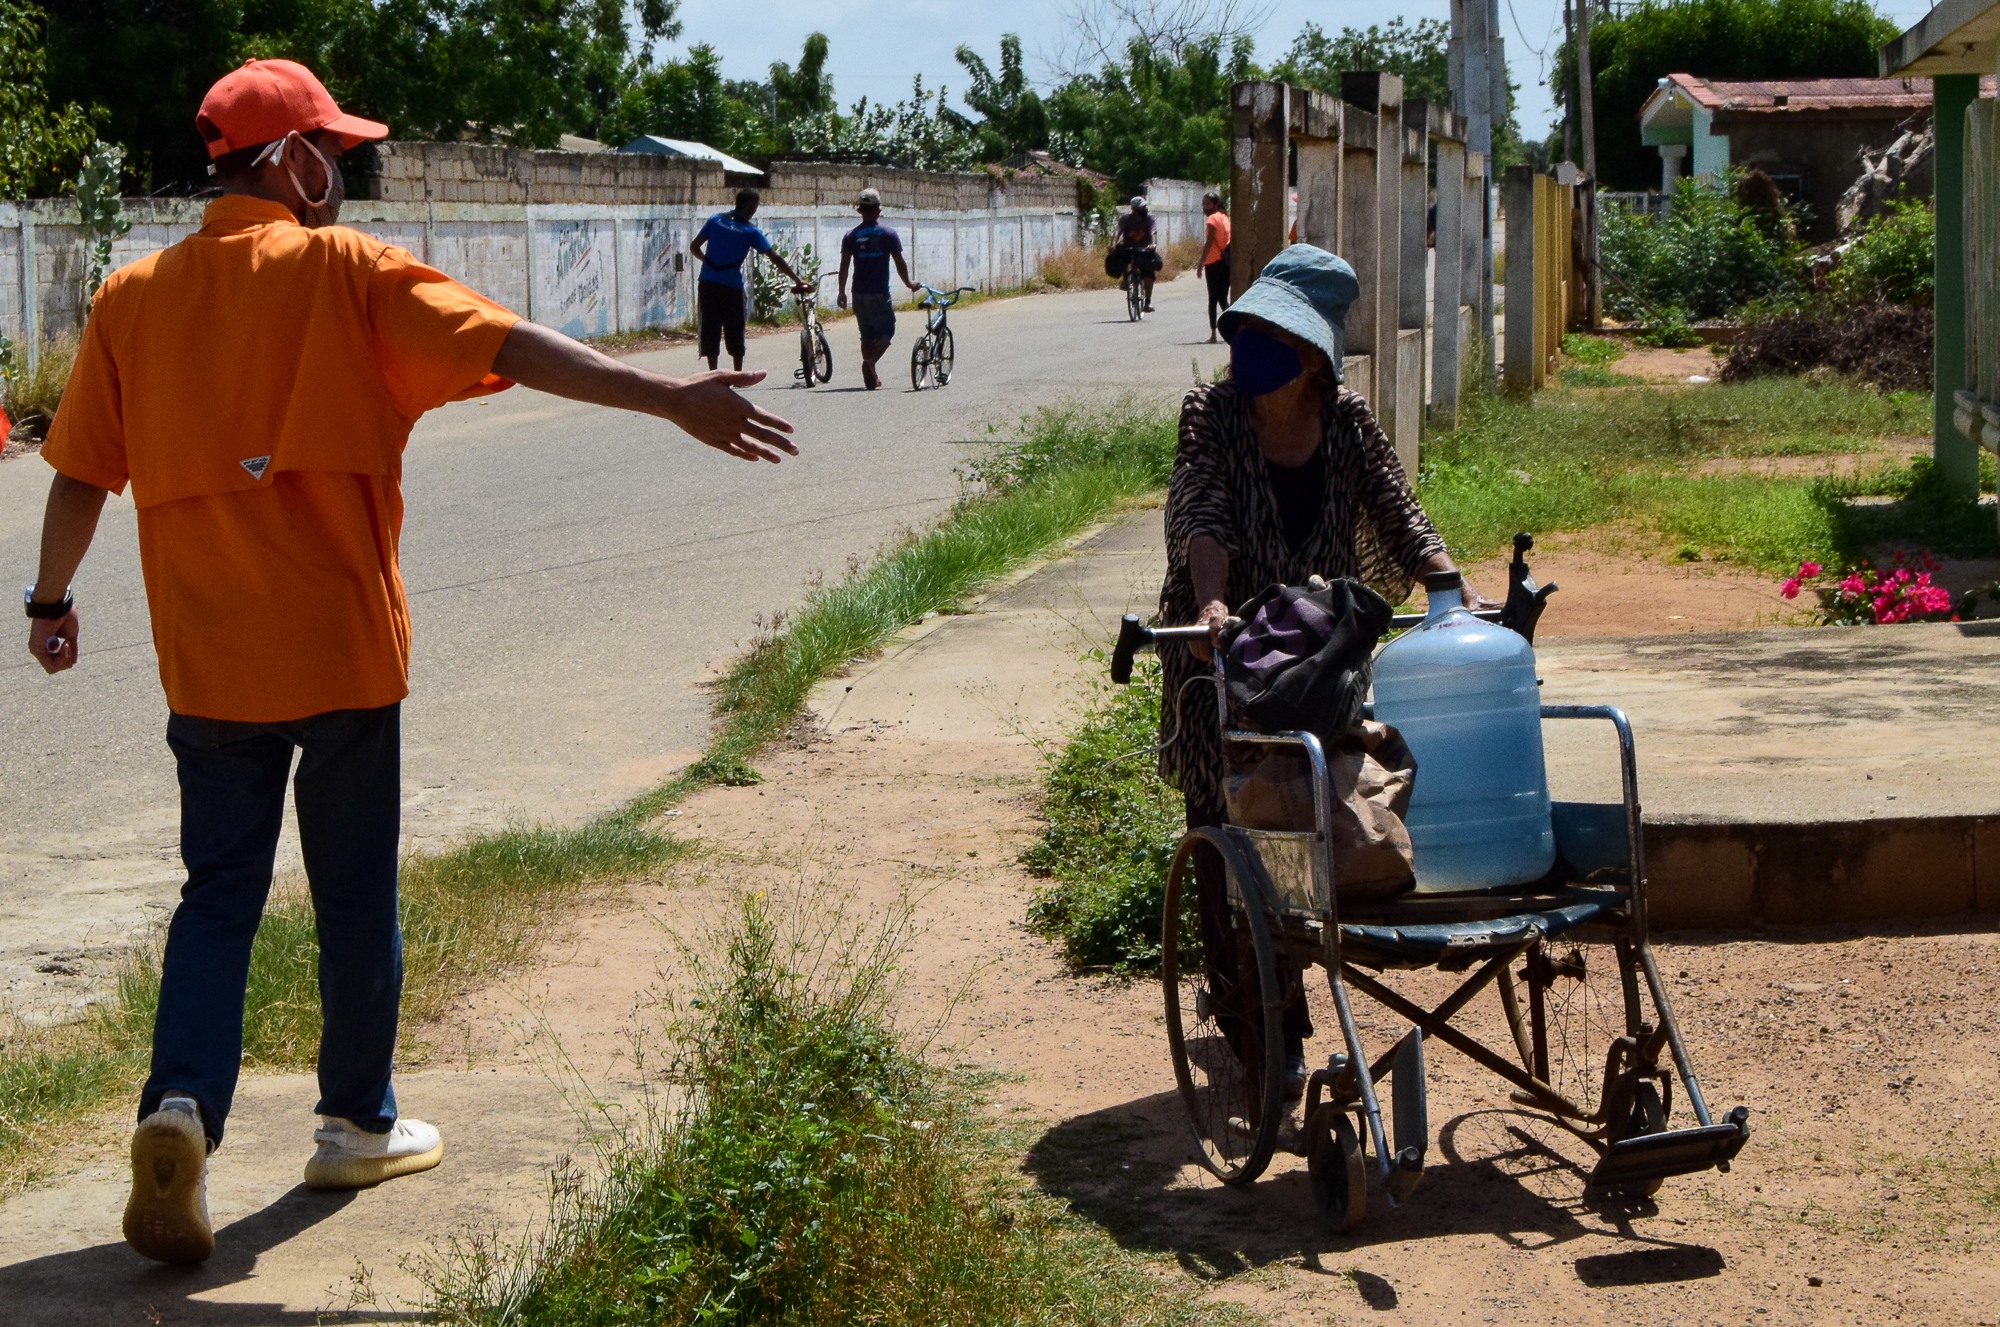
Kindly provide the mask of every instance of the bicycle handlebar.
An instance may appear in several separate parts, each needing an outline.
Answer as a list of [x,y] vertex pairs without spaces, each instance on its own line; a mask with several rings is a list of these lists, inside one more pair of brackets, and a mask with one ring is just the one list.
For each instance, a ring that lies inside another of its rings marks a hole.
[[976,287],[959,287],[950,292],[946,292],[923,283],[918,283],[919,287],[926,292],[926,298],[921,303],[937,303],[945,307],[953,306],[963,293],[975,293]]

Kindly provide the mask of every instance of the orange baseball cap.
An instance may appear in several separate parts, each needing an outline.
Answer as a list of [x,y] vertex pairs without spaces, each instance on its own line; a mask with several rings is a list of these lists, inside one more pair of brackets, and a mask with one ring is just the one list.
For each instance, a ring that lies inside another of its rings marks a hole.
[[270,143],[296,131],[301,134],[330,129],[343,135],[345,149],[365,140],[387,138],[388,126],[342,112],[318,78],[303,65],[284,59],[250,60],[218,81],[205,96],[195,120],[212,159],[234,151]]

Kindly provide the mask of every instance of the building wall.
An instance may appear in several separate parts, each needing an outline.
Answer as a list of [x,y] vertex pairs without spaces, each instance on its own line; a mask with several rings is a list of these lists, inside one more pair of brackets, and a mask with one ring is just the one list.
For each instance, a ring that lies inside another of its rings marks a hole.
[[[691,240],[705,218],[732,205],[735,189],[715,162],[641,154],[537,152],[472,145],[392,142],[380,146],[342,213],[342,223],[397,245],[534,321],[580,337],[633,329],[684,325],[693,317]],[[1074,179],[986,172],[947,174],[807,163],[775,163],[763,188],[758,224],[781,246],[814,248],[828,277],[838,270],[839,238],[857,222],[852,199],[866,186],[882,192],[886,220],[900,232],[913,279],[942,288],[1010,289],[1026,284],[1048,256],[1079,239]],[[81,327],[85,239],[71,201],[0,204],[0,332],[25,348]],[[114,268],[179,241],[199,229],[203,202],[135,199],[125,202],[133,231],[113,247]],[[1151,181],[1148,187],[1168,238],[1200,232],[1200,186],[1184,181]],[[23,272],[23,248],[32,249],[32,275]]]
[[1727,128],[1730,162],[1740,168],[1757,167],[1773,175],[1793,174],[1802,176],[1804,199],[1812,212],[1802,236],[1813,243],[1836,237],[1835,213],[1840,196],[1860,174],[1859,153],[1863,147],[1879,150],[1895,139],[1898,127],[1907,117],[1907,111],[1892,109],[1871,114],[1831,113],[1780,115],[1738,115],[1721,120],[1718,127]]

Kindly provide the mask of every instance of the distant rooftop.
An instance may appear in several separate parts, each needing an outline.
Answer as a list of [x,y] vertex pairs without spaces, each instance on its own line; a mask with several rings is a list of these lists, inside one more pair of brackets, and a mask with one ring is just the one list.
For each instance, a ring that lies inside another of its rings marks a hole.
[[728,173],[762,174],[758,167],[730,156],[704,143],[688,140],[678,140],[642,134],[618,150],[624,152],[709,159],[719,162]]
[[1658,96],[1673,89],[1705,109],[1774,113],[1876,109],[1911,111],[1932,104],[1931,79],[1920,77],[1815,79],[1730,81],[1705,79],[1677,72],[1664,79]]

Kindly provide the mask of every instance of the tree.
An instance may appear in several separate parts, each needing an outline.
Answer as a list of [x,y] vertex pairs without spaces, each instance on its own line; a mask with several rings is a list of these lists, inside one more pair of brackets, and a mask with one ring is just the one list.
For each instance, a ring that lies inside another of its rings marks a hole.
[[732,85],[722,77],[721,58],[712,45],[698,44],[690,48],[685,60],[672,60],[641,72],[626,88],[618,103],[597,123],[598,137],[615,148],[642,134],[703,142],[733,156],[765,155],[771,148],[770,122],[761,107],[732,94]]
[[1224,49],[1233,49],[1238,41],[1248,41],[1272,12],[1272,0],[1066,0],[1058,7],[1067,40],[1046,59],[1064,79],[1086,77],[1105,66],[1121,63],[1135,40],[1155,57],[1178,65],[1194,47],[1212,41]]
[[[1600,13],[1592,23],[1591,35],[1600,176],[1610,188],[1635,189],[1658,185],[1660,170],[1658,154],[1641,143],[1637,115],[1662,78],[1675,72],[1716,79],[1753,79],[1871,77],[1877,74],[1877,51],[1899,31],[1862,0],[1647,0],[1621,17]],[[1567,107],[1576,94],[1576,70],[1569,50],[1560,51],[1550,79],[1558,104]]]
[[1001,70],[997,78],[983,59],[968,45],[959,46],[954,56],[973,81],[963,100],[983,118],[977,127],[982,155],[989,159],[999,159],[1025,152],[1046,149],[1049,145],[1048,114],[1039,93],[1029,84],[1024,73],[1020,38],[1008,33],[1001,38]]
[[969,120],[948,108],[945,88],[929,94],[920,75],[914,77],[911,97],[893,105],[871,105],[865,96],[855,103],[845,117],[831,110],[795,121],[787,127],[799,153],[817,159],[886,163],[917,170],[951,171],[968,169],[979,161],[979,141]]
[[1128,46],[1125,63],[1105,66],[1098,74],[1070,79],[1049,100],[1052,130],[1076,137],[1083,145],[1084,165],[1114,177],[1123,192],[1137,192],[1149,177],[1168,177],[1218,183],[1228,177],[1230,131],[1229,89],[1232,82],[1254,75],[1249,38],[1237,38],[1226,50],[1218,36],[1192,43],[1179,60],[1168,58],[1136,39]]
[[0,198],[17,199],[53,184],[94,139],[90,115],[74,103],[53,109],[45,88],[45,54],[43,44],[43,15],[25,0],[0,0]]
[[798,119],[835,111],[834,83],[825,70],[829,54],[829,41],[824,33],[814,32],[805,37],[797,69],[778,61],[769,66],[770,83],[774,93],[774,119],[782,143],[786,127]]
[[[1270,77],[1339,97],[1342,74],[1353,71],[1377,71],[1398,74],[1404,81],[1405,95],[1445,107],[1450,107],[1448,25],[1440,20],[1420,19],[1413,25],[1396,16],[1384,26],[1372,25],[1365,30],[1347,27],[1330,37],[1316,24],[1307,22],[1284,56],[1270,71]],[[1515,88],[1510,79],[1505,120],[1493,127],[1496,169],[1521,161],[1519,128],[1514,116]]]

